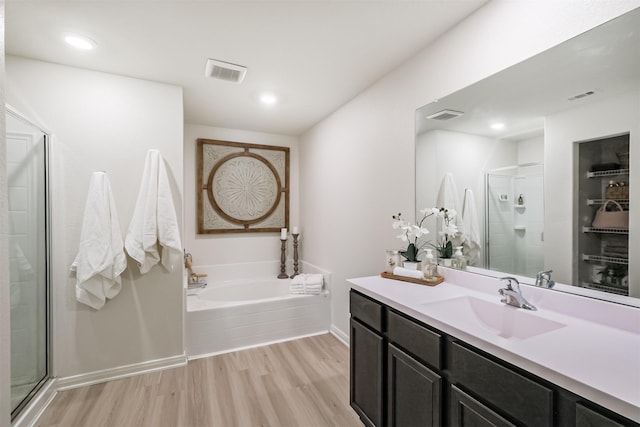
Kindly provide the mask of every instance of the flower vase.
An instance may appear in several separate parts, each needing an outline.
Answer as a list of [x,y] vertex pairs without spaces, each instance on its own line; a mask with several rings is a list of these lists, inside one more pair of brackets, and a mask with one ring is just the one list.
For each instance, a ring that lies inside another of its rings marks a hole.
[[418,270],[422,270],[422,265],[421,261],[416,262],[410,261],[405,261],[407,260],[403,261],[403,267],[407,269]]

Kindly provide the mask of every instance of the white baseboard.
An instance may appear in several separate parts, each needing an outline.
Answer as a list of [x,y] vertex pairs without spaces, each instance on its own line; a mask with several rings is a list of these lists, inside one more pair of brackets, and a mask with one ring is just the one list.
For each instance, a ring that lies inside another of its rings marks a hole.
[[188,361],[204,358],[216,356],[228,353],[251,349],[286,342],[305,338],[314,336],[326,334],[331,331],[323,330],[320,331],[302,335],[276,340],[245,346],[230,349],[214,352],[204,354],[188,355]]
[[54,377],[46,382],[27,406],[21,411],[19,415],[12,423],[12,427],[29,427],[33,426],[57,394],[57,381]]
[[98,371],[67,377],[57,378],[57,390],[61,391],[90,385],[151,372],[183,366],[187,365],[187,360],[186,354],[144,362]]
[[341,330],[338,328],[333,324],[330,327],[330,333],[333,335],[342,342],[345,346],[349,347],[350,343],[350,339],[348,334],[346,334]]

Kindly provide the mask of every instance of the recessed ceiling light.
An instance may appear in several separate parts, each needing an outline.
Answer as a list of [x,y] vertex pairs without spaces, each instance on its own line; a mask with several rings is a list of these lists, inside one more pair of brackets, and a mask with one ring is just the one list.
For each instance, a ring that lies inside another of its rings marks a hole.
[[88,38],[76,35],[66,35],[65,38],[65,42],[70,45],[78,49],[85,50],[91,50],[96,47],[96,43],[92,40]]
[[274,94],[270,93],[265,93],[260,96],[260,102],[266,105],[273,105],[277,103],[278,99]]
[[506,126],[502,123],[495,123],[490,125],[491,129],[496,130],[500,130],[504,128]]

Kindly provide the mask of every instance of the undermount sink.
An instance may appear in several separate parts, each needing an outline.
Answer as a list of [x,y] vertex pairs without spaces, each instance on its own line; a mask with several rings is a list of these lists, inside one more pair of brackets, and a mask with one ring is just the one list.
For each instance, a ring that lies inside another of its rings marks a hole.
[[455,327],[465,330],[476,330],[480,328],[503,338],[513,340],[523,340],[561,328],[567,325],[536,315],[529,311],[511,306],[498,302],[492,302],[469,296],[465,296],[445,300],[421,304],[427,309],[426,314],[433,315]]

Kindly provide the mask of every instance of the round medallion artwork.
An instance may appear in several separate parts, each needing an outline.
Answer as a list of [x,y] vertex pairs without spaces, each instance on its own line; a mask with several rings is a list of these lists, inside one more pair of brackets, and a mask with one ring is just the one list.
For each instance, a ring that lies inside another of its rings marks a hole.
[[251,224],[259,222],[268,217],[277,207],[281,194],[281,187],[278,175],[271,164],[264,158],[255,154],[247,152],[243,152],[230,155],[220,161],[211,171],[208,181],[208,197],[215,211],[229,221],[240,224]]

